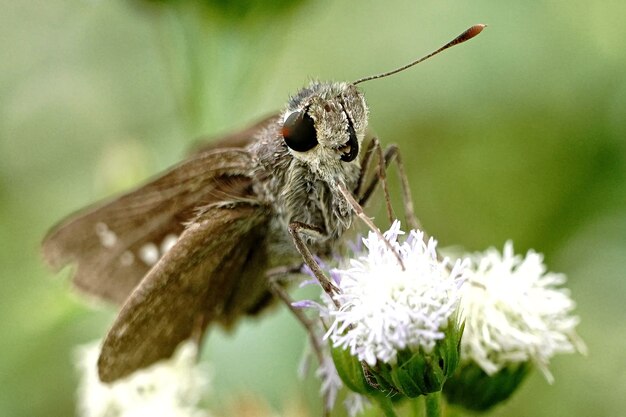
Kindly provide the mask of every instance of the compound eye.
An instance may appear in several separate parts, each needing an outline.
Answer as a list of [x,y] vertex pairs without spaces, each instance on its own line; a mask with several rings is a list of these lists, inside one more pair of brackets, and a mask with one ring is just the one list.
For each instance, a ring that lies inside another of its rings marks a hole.
[[313,148],[318,144],[316,132],[313,119],[310,117],[306,111],[301,111],[299,112],[295,112],[288,116],[283,125],[282,134],[286,144],[292,150],[300,152],[305,152]]

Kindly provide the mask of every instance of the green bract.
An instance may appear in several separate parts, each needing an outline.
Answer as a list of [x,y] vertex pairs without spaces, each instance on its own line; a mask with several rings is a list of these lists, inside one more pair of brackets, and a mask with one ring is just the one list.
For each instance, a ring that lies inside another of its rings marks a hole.
[[509,398],[518,387],[530,370],[532,366],[527,362],[509,365],[491,376],[487,374],[475,363],[462,364],[457,371],[447,382],[443,391],[448,403],[459,405],[467,409],[477,411],[484,411]]
[[339,375],[346,386],[354,392],[364,395],[373,396],[382,391],[386,393],[397,393],[404,397],[413,398],[435,392],[441,391],[447,379],[453,375],[459,362],[459,348],[463,327],[455,318],[445,331],[445,337],[437,342],[433,350],[427,353],[420,348],[416,352],[408,349],[398,352],[397,361],[394,365],[381,363],[370,369],[371,373],[370,378],[379,388],[373,387],[368,381],[364,374],[362,364],[347,350],[331,347],[332,356]]

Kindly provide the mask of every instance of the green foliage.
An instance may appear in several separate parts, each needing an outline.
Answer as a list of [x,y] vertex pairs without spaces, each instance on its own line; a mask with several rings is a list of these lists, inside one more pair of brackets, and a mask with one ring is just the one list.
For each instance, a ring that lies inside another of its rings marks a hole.
[[391,386],[405,397],[413,398],[423,395],[441,391],[447,378],[453,375],[459,361],[459,349],[462,332],[462,328],[452,324],[446,332],[446,337],[439,341],[431,353],[413,352],[407,350],[399,352],[397,365],[382,364],[375,369],[377,379],[382,385],[386,384]]
[[253,15],[256,17],[262,16],[275,18],[280,18],[279,14],[293,10],[305,0],[272,0],[268,1],[258,0],[133,0],[133,1],[168,7],[173,5],[178,6],[183,3],[195,3],[214,11],[229,19],[232,19],[234,24],[238,19]]

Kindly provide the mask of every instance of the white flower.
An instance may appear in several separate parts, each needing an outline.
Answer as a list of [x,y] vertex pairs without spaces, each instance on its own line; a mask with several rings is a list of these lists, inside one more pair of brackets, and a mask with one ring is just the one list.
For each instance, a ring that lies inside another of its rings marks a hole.
[[574,331],[579,321],[578,317],[570,315],[575,306],[566,289],[559,288],[566,280],[565,275],[547,272],[542,255],[530,250],[524,257],[514,255],[512,242],[506,242],[502,255],[494,247],[474,257],[469,279],[462,288],[461,310],[465,320],[465,328],[461,344],[461,356],[464,361],[475,361],[487,374],[492,375],[510,364],[532,361],[542,372],[550,383],[554,380],[548,368],[550,358],[557,353],[585,352],[585,347]]
[[137,416],[198,417],[209,417],[208,413],[199,409],[198,405],[208,385],[207,370],[197,365],[197,345],[192,342],[183,343],[171,358],[157,363],[111,384],[103,384],[98,377],[96,364],[100,349],[100,343],[96,342],[79,348],[77,356],[77,366],[81,373],[81,381],[78,393],[78,415],[82,417],[133,417]]
[[396,257],[383,240],[372,232],[363,241],[365,248],[356,251],[357,259],[351,259],[349,268],[333,270],[336,283],[341,291],[333,297],[341,306],[338,310],[328,297],[324,298],[332,324],[326,334],[332,340],[334,347],[349,348],[351,354],[373,366],[379,361],[394,365],[398,351],[406,349],[422,349],[429,353],[437,342],[445,336],[444,332],[457,308],[459,300],[459,289],[464,279],[465,262],[457,261],[450,271],[448,259],[439,260],[436,251],[436,243],[432,238],[425,244],[422,231],[412,231],[403,243],[398,243],[398,236],[404,234],[400,229],[400,224],[397,220],[384,235],[396,250],[405,266],[403,270]]

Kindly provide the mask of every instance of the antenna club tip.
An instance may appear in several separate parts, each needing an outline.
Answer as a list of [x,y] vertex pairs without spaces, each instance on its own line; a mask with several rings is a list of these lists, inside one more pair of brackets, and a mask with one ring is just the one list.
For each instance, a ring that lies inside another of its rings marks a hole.
[[476,36],[483,31],[483,29],[487,27],[487,26],[488,25],[480,23],[482,24],[476,24],[469,28],[466,32],[467,39],[469,39]]
[[359,79],[353,82],[352,85],[356,85],[364,82],[389,76],[395,74],[415,65],[451,47],[464,42],[478,35],[487,25],[482,23],[473,25],[451,41],[437,50],[425,56],[406,65],[391,71]]

